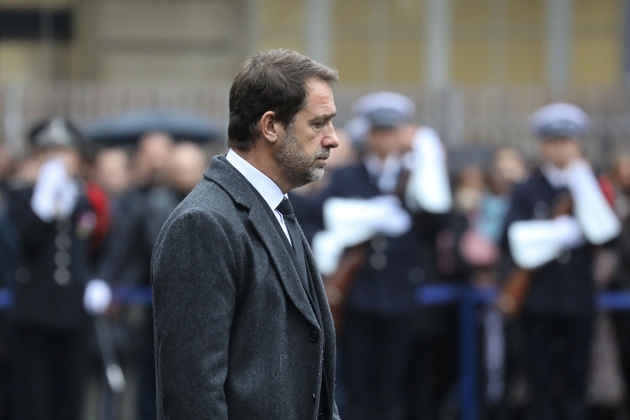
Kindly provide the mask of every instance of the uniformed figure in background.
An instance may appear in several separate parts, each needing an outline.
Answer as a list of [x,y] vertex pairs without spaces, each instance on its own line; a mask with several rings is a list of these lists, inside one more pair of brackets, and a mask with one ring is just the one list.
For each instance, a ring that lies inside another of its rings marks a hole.
[[[451,204],[444,154],[437,134],[429,128],[410,125],[415,111],[414,103],[404,96],[390,92],[378,92],[362,98],[354,105],[354,115],[365,128],[362,154],[358,163],[336,170],[322,194],[324,229],[313,238],[313,247],[320,269],[330,283],[344,265],[344,249],[352,248],[364,254],[364,262],[359,266],[345,297],[343,290],[335,290],[327,295],[333,307],[342,299],[344,307],[343,317],[335,320],[340,331],[340,349],[343,379],[347,396],[347,409],[341,417],[352,420],[419,418],[431,410],[443,389],[436,390],[436,375],[441,380],[450,377],[437,372],[443,366],[434,356],[446,354],[440,340],[432,340],[443,332],[445,319],[431,308],[423,308],[417,301],[415,292],[419,285],[435,280],[433,249],[434,237],[440,226],[440,217],[434,214],[448,212]],[[328,282],[327,291],[332,291]]]
[[540,139],[539,147],[540,165],[524,183],[516,185],[510,199],[510,208],[506,217],[504,243],[506,255],[518,267],[529,271],[532,277],[520,314],[520,319],[524,334],[525,357],[531,392],[531,403],[528,418],[537,420],[558,419],[585,420],[585,388],[595,313],[595,286],[593,276],[594,251],[596,246],[608,243],[616,237],[620,230],[620,223],[605,199],[591,167],[582,154],[579,140],[587,128],[588,116],[576,106],[564,103],[556,103],[541,108],[533,114],[530,121],[533,133]]
[[79,419],[82,399],[83,369],[86,353],[85,338],[88,325],[88,313],[99,314],[105,311],[111,299],[111,290],[105,281],[90,278],[88,266],[88,242],[96,223],[95,214],[84,192],[83,185],[78,178],[82,137],[78,130],[64,118],[56,117],[38,124],[28,135],[34,152],[25,164],[21,175],[11,181],[9,188],[10,217],[18,237],[18,266],[12,286],[13,300],[10,315],[14,327],[16,344],[15,367],[17,378],[17,418],[28,420],[59,419],[70,420]]

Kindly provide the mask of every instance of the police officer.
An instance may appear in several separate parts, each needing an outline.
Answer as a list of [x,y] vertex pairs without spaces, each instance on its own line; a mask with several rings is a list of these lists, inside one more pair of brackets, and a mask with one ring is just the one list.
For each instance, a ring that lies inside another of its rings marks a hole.
[[[418,396],[430,401],[432,389],[418,390],[417,382],[428,377],[426,370],[436,352],[443,350],[435,340],[427,347],[423,339],[443,330],[444,319],[441,314],[419,306],[414,293],[419,285],[435,280],[433,256],[433,239],[440,225],[439,217],[431,213],[444,213],[450,209],[450,195],[441,145],[434,131],[426,127],[409,129],[415,110],[414,104],[405,96],[390,92],[378,92],[361,98],[354,106],[355,115],[367,128],[363,134],[362,155],[358,163],[336,170],[323,194],[325,229],[314,236],[313,248],[322,273],[335,275],[344,249],[362,242],[366,263],[360,267],[346,296],[335,296],[346,301],[340,337],[340,353],[348,399],[344,419],[387,420],[397,418],[403,413],[412,419]],[[432,175],[432,183],[424,182]]]
[[[595,289],[593,277],[594,246],[608,243],[616,237],[620,230],[620,223],[606,201],[590,166],[581,152],[580,139],[588,126],[588,116],[578,107],[565,103],[554,103],[537,110],[530,118],[531,129],[539,139],[540,165],[524,183],[516,185],[511,196],[510,207],[505,221],[504,250],[516,266],[534,272],[520,317],[524,333],[526,365],[531,387],[531,402],[529,418],[539,420],[562,418],[585,419],[585,386],[595,310]],[[570,198],[572,211],[559,211],[561,197]]]
[[14,302],[9,312],[16,333],[16,373],[18,378],[17,401],[18,419],[79,419],[82,400],[83,366],[86,350],[84,341],[89,313],[98,314],[105,312],[111,298],[111,290],[105,281],[90,278],[88,267],[88,241],[96,222],[94,213],[83,191],[83,186],[78,177],[80,158],[79,150],[84,140],[80,133],[67,119],[56,117],[37,124],[28,135],[34,152],[32,160],[38,167],[35,183],[14,181],[9,189],[10,217],[18,235],[18,266],[12,288]]

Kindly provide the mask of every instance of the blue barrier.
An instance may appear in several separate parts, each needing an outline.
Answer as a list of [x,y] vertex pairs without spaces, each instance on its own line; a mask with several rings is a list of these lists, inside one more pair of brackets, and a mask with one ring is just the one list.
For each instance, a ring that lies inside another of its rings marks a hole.
[[[460,393],[459,397],[461,420],[477,420],[479,403],[477,369],[477,344],[476,309],[479,304],[489,304],[494,302],[498,294],[497,287],[475,288],[461,284],[443,283],[422,286],[418,288],[416,297],[419,302],[426,305],[434,305],[452,303],[459,303],[460,347]],[[113,301],[120,304],[130,304],[151,305],[151,289],[147,286],[116,286],[113,291]],[[630,311],[630,291],[617,291],[598,293],[597,300],[598,307],[603,310],[615,310]],[[12,301],[11,292],[4,287],[0,292],[0,310],[8,308]]]
[[[475,288],[468,286],[453,284],[435,284],[424,286],[418,289],[416,298],[420,303],[428,305],[435,304],[459,303],[460,345],[460,376],[459,397],[461,420],[477,420],[479,416],[478,404],[479,404],[478,386],[477,342],[476,311],[478,304],[490,304],[495,302],[499,291],[498,287]],[[613,310],[630,311],[630,291],[600,292],[597,296],[597,304],[600,310]]]

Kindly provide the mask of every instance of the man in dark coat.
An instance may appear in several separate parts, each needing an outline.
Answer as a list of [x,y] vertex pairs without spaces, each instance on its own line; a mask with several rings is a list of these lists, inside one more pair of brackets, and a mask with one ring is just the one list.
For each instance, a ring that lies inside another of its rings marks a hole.
[[330,85],[337,81],[336,72],[297,53],[285,50],[273,50],[255,55],[243,64],[230,89],[229,151],[227,155],[215,157],[202,180],[167,220],[158,238],[152,262],[158,413],[158,419],[338,419],[334,400],[335,340],[332,320],[315,260],[285,196],[289,190],[321,178],[330,149],[339,145],[331,120],[337,113]]
[[[520,320],[523,328],[526,362],[531,387],[531,403],[528,419],[544,420],[561,418],[586,419],[585,392],[595,310],[595,288],[593,270],[595,246],[608,243],[620,233],[620,222],[606,201],[590,166],[581,154],[579,139],[586,129],[588,117],[582,110],[572,104],[556,103],[542,108],[532,115],[531,122],[533,131],[540,139],[541,164],[524,183],[516,185],[511,196],[510,205],[505,221],[506,228],[503,242],[507,255],[518,267],[534,271],[532,282],[524,301]],[[572,204],[570,214],[554,214],[562,197],[570,197]]]

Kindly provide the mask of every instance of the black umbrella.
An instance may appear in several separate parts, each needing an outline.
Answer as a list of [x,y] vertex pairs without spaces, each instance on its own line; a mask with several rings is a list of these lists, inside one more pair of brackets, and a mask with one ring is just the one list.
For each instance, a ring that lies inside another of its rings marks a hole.
[[170,110],[137,110],[123,113],[116,116],[98,121],[86,127],[84,133],[90,141],[113,146],[135,144],[144,134],[152,132],[164,132],[169,134],[177,140],[190,140],[200,143],[204,143],[218,140],[221,136],[222,132],[213,121],[197,114]]

